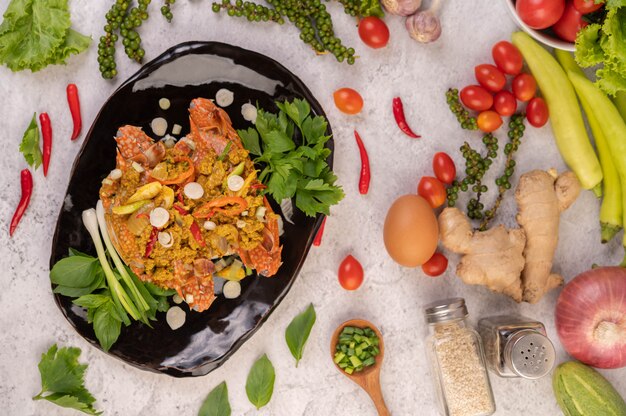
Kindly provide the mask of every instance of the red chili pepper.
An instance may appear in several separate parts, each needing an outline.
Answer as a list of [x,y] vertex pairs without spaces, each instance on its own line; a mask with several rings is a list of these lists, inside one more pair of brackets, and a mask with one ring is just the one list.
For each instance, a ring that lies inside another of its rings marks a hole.
[[264,184],[259,182],[254,184],[253,184],[249,187],[252,189],[265,189],[268,187]]
[[79,135],[81,131],[82,125],[81,113],[80,108],[80,103],[79,99],[77,86],[74,84],[69,84],[66,89],[68,102],[74,125],[71,140],[75,140]]
[[43,168],[44,176],[47,176],[51,153],[52,145],[52,131],[50,119],[47,113],[44,112],[39,115],[39,118],[42,132],[43,140],[43,149],[42,153],[43,157]]
[[153,250],[157,240],[158,235],[158,231],[159,232],[157,227],[153,227],[148,241],[147,243],[145,252],[144,257],[149,257]]
[[181,215],[187,215],[188,213],[188,211],[184,208],[180,206],[176,205],[173,205],[173,208],[178,211]]
[[184,205],[184,201],[182,193],[182,189],[179,189],[179,190],[177,194],[177,199],[180,203]]
[[326,219],[327,217],[325,216],[319,229],[314,239],[313,244],[315,246],[320,246],[322,241],[322,238],[325,226]]
[[202,235],[200,228],[196,222],[195,221],[191,224],[190,229],[190,231],[194,238],[199,244],[202,247],[206,246],[206,244]]
[[12,236],[20,221],[23,216],[25,211],[29,205],[33,189],[33,179],[31,173],[28,169],[21,170],[21,198],[17,208],[16,209],[10,224],[10,236]]
[[369,186],[370,180],[370,168],[368,155],[360,136],[356,130],[354,132],[356,141],[359,149],[361,160],[361,168],[359,184],[359,192],[364,195],[368,193]]
[[401,130],[403,132],[410,137],[415,138],[420,138],[421,136],[414,133],[408,125],[405,116],[403,108],[403,104],[399,96],[393,99],[393,111],[396,123]]

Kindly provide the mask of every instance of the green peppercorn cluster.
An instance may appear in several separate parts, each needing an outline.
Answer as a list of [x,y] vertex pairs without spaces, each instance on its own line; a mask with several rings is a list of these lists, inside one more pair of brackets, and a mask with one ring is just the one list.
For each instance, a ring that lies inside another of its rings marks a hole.
[[361,3],[360,0],[339,0],[339,1],[342,5],[344,7],[344,11],[345,13],[350,15],[351,16],[358,17],[360,14],[360,7]]
[[477,122],[476,118],[471,116],[461,103],[459,97],[459,93],[458,89],[451,88],[447,90],[446,95],[447,102],[450,109],[457,119],[463,129],[472,130],[478,130]]
[[168,22],[171,22],[173,18],[173,15],[171,11],[171,5],[175,3],[176,0],[164,0],[164,4],[161,8],[160,10],[162,15],[165,17]]
[[[513,175],[516,164],[514,156],[519,148],[525,129],[523,112],[511,116],[508,126],[508,135],[509,141],[504,147],[503,152],[506,158],[502,174],[495,180],[498,190],[498,194],[494,203],[490,209],[483,211],[484,205],[481,201],[481,196],[487,192],[488,188],[483,182],[484,176],[497,157],[499,148],[498,140],[493,134],[488,133],[483,136],[482,141],[486,151],[486,156],[482,156],[481,152],[474,149],[466,142],[459,148],[465,160],[465,178],[461,180],[455,180],[447,190],[447,204],[451,207],[455,206],[457,201],[459,192],[474,192],[467,204],[467,214],[470,219],[482,220],[478,229],[482,231],[486,230],[489,223],[494,217],[501,203],[505,193],[512,187],[510,179]],[[476,121],[463,106],[460,102],[458,96],[458,89],[449,89],[446,93],[447,101],[451,111],[455,114],[462,128],[470,130]]]
[[[118,33],[122,40],[126,55],[131,59],[139,63],[141,63],[146,51],[141,47],[141,38],[137,30],[149,17],[148,8],[151,0],[138,0],[137,6],[132,6],[133,0],[115,0],[114,3],[106,14],[106,23],[104,27],[104,35],[100,37],[98,48],[98,57],[99,69],[104,79],[113,79],[117,74],[116,64],[114,56],[116,44],[118,40]],[[172,18],[170,7],[176,0],[165,0],[166,11],[163,7],[161,11],[169,22]]]
[[212,9],[216,14],[225,9],[229,16],[244,17],[249,21],[272,21],[279,24],[283,24],[287,20],[298,28],[300,32],[300,39],[311,47],[317,54],[332,53],[340,63],[345,61],[349,64],[355,64],[355,49],[346,47],[334,33],[331,16],[326,9],[325,5],[319,0],[266,0],[271,7],[267,7],[250,1],[236,0],[234,4],[229,0],[221,0],[221,3],[212,3]]

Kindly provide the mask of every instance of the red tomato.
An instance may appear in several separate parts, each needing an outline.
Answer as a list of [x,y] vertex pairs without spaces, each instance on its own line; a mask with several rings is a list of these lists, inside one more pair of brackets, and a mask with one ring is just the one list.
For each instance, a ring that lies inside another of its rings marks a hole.
[[484,132],[489,133],[494,131],[498,129],[503,123],[502,119],[498,113],[494,111],[483,111],[478,115],[477,120],[477,124],[480,130]]
[[549,27],[556,23],[563,14],[565,7],[565,0],[516,0],[516,9],[517,13],[523,22],[530,27],[534,29],[544,29]]
[[449,155],[443,152],[439,152],[434,155],[433,160],[433,170],[435,175],[437,179],[446,184],[451,184],[454,180],[456,176],[456,168],[454,162]]
[[594,0],[574,0],[573,3],[574,7],[582,14],[586,14],[591,13],[600,9],[604,5],[604,1],[597,4]]
[[374,16],[370,16],[362,19],[358,26],[358,32],[361,39],[366,45],[372,48],[381,48],[386,46],[389,40],[390,34],[388,27],[382,19]]
[[422,265],[422,269],[425,274],[429,276],[434,277],[438,276],[442,274],[446,271],[448,264],[448,260],[445,255],[438,252],[436,252],[427,262]]
[[515,113],[517,106],[517,102],[515,97],[510,91],[504,90],[497,93],[494,98],[494,110],[502,116],[509,116]]
[[466,87],[461,90],[460,94],[460,98],[464,105],[468,108],[472,110],[481,111],[489,109],[493,104],[493,97],[487,90],[480,86],[476,85],[472,85]]
[[549,116],[549,111],[547,106],[544,100],[539,97],[534,97],[528,104],[526,110],[526,117],[531,125],[538,128],[543,126],[547,123]]
[[517,48],[511,43],[507,41],[500,41],[493,46],[492,51],[492,56],[497,67],[506,74],[512,75],[516,75],[520,73],[523,65],[523,59],[521,54]]
[[436,178],[427,176],[422,177],[418,185],[418,194],[428,202],[433,209],[437,208],[444,204],[446,200],[447,195],[446,190],[442,182]]
[[358,260],[351,255],[347,255],[340,265],[338,271],[338,279],[341,286],[346,290],[355,290],[359,288],[363,281],[364,274],[363,269]]
[[535,79],[529,74],[525,73],[521,73],[514,78],[512,82],[512,89],[514,94],[517,99],[524,102],[528,101],[534,97],[536,92],[537,87]]
[[337,108],[341,111],[345,113],[350,115],[357,114],[362,110],[363,104],[363,100],[360,94],[356,90],[349,88],[343,88],[336,90],[333,94],[334,101]]
[[498,68],[493,65],[489,64],[482,64],[475,67],[475,76],[480,85],[492,92],[496,92],[500,91],[504,87],[506,83],[506,79],[504,75]]
[[566,4],[565,11],[562,16],[552,27],[553,30],[559,38],[571,42],[575,42],[577,33],[588,24],[582,19],[582,15],[574,6],[571,1]]

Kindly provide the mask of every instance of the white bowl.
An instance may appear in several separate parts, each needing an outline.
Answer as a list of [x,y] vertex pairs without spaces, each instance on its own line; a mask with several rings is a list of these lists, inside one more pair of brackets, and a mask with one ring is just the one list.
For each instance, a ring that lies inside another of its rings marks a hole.
[[509,11],[516,23],[520,27],[536,40],[550,47],[574,52],[576,44],[562,40],[545,32],[533,29],[526,25],[518,15],[515,8],[515,0],[504,0]]

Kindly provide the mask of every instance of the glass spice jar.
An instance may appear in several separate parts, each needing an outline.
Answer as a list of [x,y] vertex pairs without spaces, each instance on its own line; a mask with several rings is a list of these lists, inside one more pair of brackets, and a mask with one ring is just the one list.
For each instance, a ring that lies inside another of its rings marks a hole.
[[438,301],[426,306],[425,314],[429,329],[427,344],[429,358],[432,368],[438,399],[441,414],[447,416],[484,416],[493,414],[495,410],[495,405],[486,367],[480,336],[466,321],[468,314],[464,299],[460,298],[454,298]]
[[520,377],[530,379],[538,379],[548,374],[554,366],[556,357],[554,347],[547,336],[545,328],[542,323],[526,317],[515,315],[501,315],[482,319],[478,322],[478,329],[484,344],[487,363],[489,368],[500,377]]

